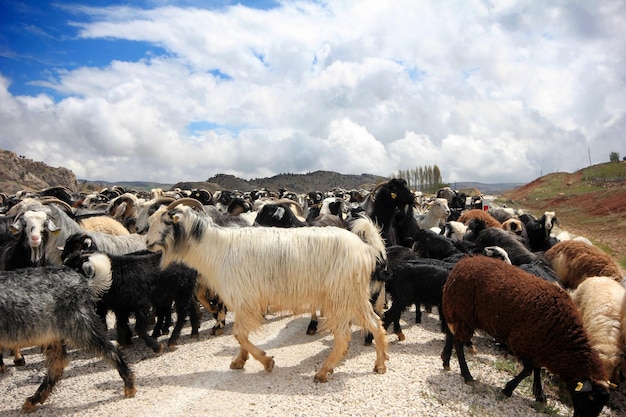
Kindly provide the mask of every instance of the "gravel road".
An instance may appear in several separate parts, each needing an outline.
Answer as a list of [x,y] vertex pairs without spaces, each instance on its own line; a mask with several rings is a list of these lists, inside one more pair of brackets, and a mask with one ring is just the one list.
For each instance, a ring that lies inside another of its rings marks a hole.
[[[263,328],[251,340],[275,358],[274,372],[268,373],[252,357],[243,370],[231,370],[228,365],[238,350],[237,342],[230,334],[233,318],[229,313],[225,335],[216,337],[209,334],[213,321],[204,316],[199,340],[190,338],[190,327],[185,327],[177,349],[156,355],[135,337],[133,346],[125,349],[126,356],[136,374],[137,395],[130,399],[123,398],[123,384],[116,371],[104,361],[77,350],[70,350],[70,364],[50,399],[31,415],[36,416],[104,416],[108,417],[141,416],[329,416],[333,415],[358,416],[531,416],[535,415],[570,416],[573,411],[560,401],[557,385],[548,376],[543,380],[548,396],[548,404],[538,411],[530,392],[530,379],[523,382],[511,398],[500,398],[499,391],[518,369],[516,361],[503,355],[488,336],[476,335],[474,340],[479,352],[475,355],[467,355],[470,368],[477,382],[474,386],[464,385],[454,356],[449,373],[442,369],[440,357],[444,336],[440,333],[437,313],[423,314],[423,323],[415,325],[414,309],[404,312],[402,324],[407,340],[400,341],[390,333],[388,371],[381,376],[373,372],[375,354],[373,346],[364,346],[361,330],[354,328],[348,353],[325,385],[313,383],[314,374],[328,353],[333,339],[327,334],[309,336],[305,334],[309,319],[307,315],[295,316],[283,315],[269,316]],[[43,376],[43,357],[37,347],[24,350],[27,363],[25,367],[13,367],[11,358],[7,358],[8,370],[0,379],[0,416],[16,417],[25,398],[34,393]],[[626,391],[623,386],[614,392],[609,407],[605,407],[601,416],[624,416],[626,412]]]

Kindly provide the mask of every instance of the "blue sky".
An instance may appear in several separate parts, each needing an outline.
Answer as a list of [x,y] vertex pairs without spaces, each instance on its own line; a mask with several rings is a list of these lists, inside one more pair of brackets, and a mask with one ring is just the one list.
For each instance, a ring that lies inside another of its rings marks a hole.
[[283,173],[303,173],[323,169],[349,174],[370,173],[389,176],[398,171],[437,163],[446,181],[525,182],[556,170],[572,172],[590,164],[608,161],[611,151],[626,156],[626,78],[624,73],[626,53],[626,5],[619,0],[582,1],[436,1],[420,0],[374,1],[150,1],[122,2],[105,0],[62,2],[0,0],[0,148],[52,165],[70,168],[80,178],[115,181],[138,180],[168,182],[204,180],[220,172],[251,179]]

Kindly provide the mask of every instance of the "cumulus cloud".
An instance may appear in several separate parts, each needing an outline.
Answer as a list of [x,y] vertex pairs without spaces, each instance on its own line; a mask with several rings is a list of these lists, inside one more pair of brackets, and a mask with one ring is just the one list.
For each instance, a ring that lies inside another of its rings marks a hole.
[[587,166],[590,153],[594,163],[607,161],[611,151],[625,154],[623,134],[626,117],[626,90],[623,75],[626,39],[620,33],[626,22],[626,7],[619,1],[545,3],[533,1],[490,2],[477,0],[459,4],[415,0],[346,2],[280,1],[276,7],[263,10],[240,4],[205,10],[202,2],[149,2],[145,8],[130,6],[89,7],[74,4],[61,6],[80,42],[105,41],[122,48],[129,42],[145,45],[146,53],[135,59],[114,58],[102,66],[86,61],[54,69],[27,82],[41,92],[35,95],[12,93],[12,80],[0,72],[0,147],[52,165],[71,168],[79,178],[170,182],[203,180],[219,172],[252,178],[287,172],[301,173],[324,169],[350,174],[368,173],[384,175],[425,165],[438,165],[445,181],[525,182],[552,171],[571,171]]

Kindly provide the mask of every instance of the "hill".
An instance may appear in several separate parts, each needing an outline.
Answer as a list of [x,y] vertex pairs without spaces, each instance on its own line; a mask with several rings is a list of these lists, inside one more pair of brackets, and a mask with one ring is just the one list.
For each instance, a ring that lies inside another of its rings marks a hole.
[[13,152],[4,150],[0,150],[0,192],[7,194],[13,194],[20,190],[37,191],[55,186],[63,186],[73,190],[77,190],[77,181],[73,172],[66,168],[61,167],[57,168],[51,167],[42,162],[34,161],[18,155]]
[[523,209],[531,214],[540,215],[545,211],[555,211],[563,229],[589,238],[596,244],[613,256],[626,268],[626,197],[626,162],[614,162],[591,166],[572,173],[555,173],[543,176],[527,184],[508,191],[499,196],[495,203]]

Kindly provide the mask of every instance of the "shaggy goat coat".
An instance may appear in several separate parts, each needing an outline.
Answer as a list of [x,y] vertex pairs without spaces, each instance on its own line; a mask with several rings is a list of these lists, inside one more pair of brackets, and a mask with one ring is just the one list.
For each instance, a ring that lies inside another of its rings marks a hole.
[[48,371],[36,393],[27,399],[22,408],[23,413],[33,411],[39,403],[44,403],[61,377],[69,361],[66,350],[66,344],[100,355],[115,366],[124,382],[125,397],[131,397],[135,395],[134,375],[125,361],[121,350],[107,338],[106,332],[93,307],[97,297],[111,285],[111,276],[110,265],[107,258],[95,256],[82,266],[85,276],[76,270],[66,267],[52,266],[20,269],[15,271],[0,272],[0,355],[0,371],[4,371],[1,351],[1,347],[43,346]]
[[386,336],[379,317],[375,313],[370,302],[370,282],[377,262],[386,258],[384,242],[372,221],[363,217],[355,221],[351,231],[332,227],[282,228],[224,228],[215,225],[205,213],[194,211],[190,206],[180,205],[170,208],[162,207],[151,217],[147,240],[149,250],[163,252],[162,268],[173,262],[181,262],[198,271],[198,279],[217,292],[236,317],[232,332],[241,345],[240,353],[231,364],[231,368],[243,368],[249,352],[269,371],[273,370],[274,360],[248,341],[248,334],[261,326],[263,315],[270,306],[273,311],[285,310],[297,312],[308,311],[313,307],[319,307],[325,314],[324,328],[332,331],[335,339],[331,354],[316,374],[315,381],[325,382],[334,365],[345,355],[350,337],[350,323],[361,326],[375,334],[377,356],[375,371],[382,373],[386,370]]

